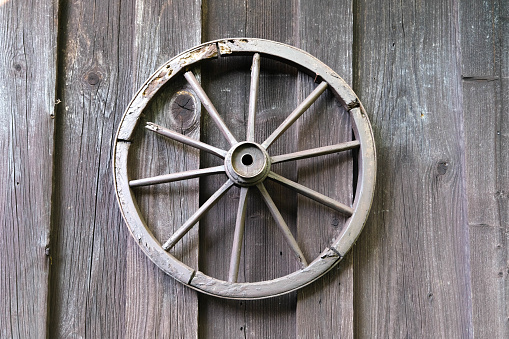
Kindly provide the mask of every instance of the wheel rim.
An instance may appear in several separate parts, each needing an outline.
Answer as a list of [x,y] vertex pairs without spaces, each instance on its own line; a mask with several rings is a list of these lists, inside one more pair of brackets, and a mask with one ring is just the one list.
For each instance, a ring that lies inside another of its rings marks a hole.
[[[147,80],[134,97],[123,115],[115,140],[114,155],[114,177],[116,193],[120,208],[128,228],[142,250],[159,268],[179,281],[202,292],[224,298],[241,299],[256,299],[277,296],[300,288],[316,280],[337,264],[354,243],[361,231],[369,213],[375,185],[376,161],[375,147],[370,123],[362,105],[353,91],[334,71],[306,52],[285,44],[259,39],[229,39],[209,42],[190,49],[165,63]],[[201,103],[230,145],[230,150],[225,150],[214,147],[152,123],[148,123],[145,127],[149,130],[216,156],[224,160],[224,165],[147,178],[129,180],[127,167],[129,151],[137,124],[143,111],[149,102],[165,83],[182,73],[199,98]],[[243,236],[248,192],[253,189],[259,190],[269,210],[301,265],[301,269],[280,278],[257,282],[237,282],[241,244]],[[192,268],[178,260],[168,252],[233,185],[241,187],[229,272],[228,281],[217,279]],[[135,187],[195,178],[216,173],[226,173],[227,180],[163,245],[155,238],[142,217],[133,194]],[[229,130],[189,67],[202,61],[220,56],[241,55],[253,54],[247,130],[245,140],[238,141]],[[261,57],[274,58],[296,66],[301,70],[321,80],[315,89],[261,145],[254,142],[254,131]],[[265,179],[275,181],[294,190],[298,193],[345,214],[348,218],[341,232],[319,256],[308,264],[298,244],[264,186]],[[271,144],[286,131],[326,89],[330,90],[350,114],[355,140],[319,148],[271,157],[267,151]],[[281,176],[271,171],[271,164],[345,151],[358,148],[358,183],[353,204],[348,206]]]

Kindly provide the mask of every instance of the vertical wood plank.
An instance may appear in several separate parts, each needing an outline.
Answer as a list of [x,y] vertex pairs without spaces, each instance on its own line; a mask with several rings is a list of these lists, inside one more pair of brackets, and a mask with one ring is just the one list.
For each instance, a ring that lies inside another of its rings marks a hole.
[[472,287],[473,333],[475,337],[509,337],[509,251],[508,242],[509,228],[507,191],[509,190],[507,144],[508,126],[507,109],[509,101],[507,74],[509,70],[509,25],[507,21],[509,6],[505,1],[489,1],[481,2],[460,2],[463,96],[465,112],[464,119],[466,146],[466,174],[468,210],[468,221],[470,232],[470,242]]
[[48,281],[50,261],[49,235],[50,231],[53,157],[56,68],[57,1],[14,1],[0,1],[0,98],[0,192],[0,248],[2,255],[0,262],[0,338],[43,338],[47,335]]
[[[353,338],[353,256],[350,252],[338,266],[325,276],[311,285],[299,291],[296,315],[296,329],[298,338]],[[351,1],[325,1],[300,1],[298,11],[298,33],[297,46],[311,53],[337,72],[347,83],[351,84],[352,75],[353,14]],[[299,120],[299,150],[338,143],[351,140],[352,130],[348,114],[327,91]],[[350,152],[296,162],[299,182],[336,200],[350,205],[353,198],[353,166]],[[303,251],[310,261],[315,258],[332,240],[346,220],[343,215],[304,197],[299,197],[298,218],[299,240],[303,242]],[[308,75],[301,75],[300,80],[299,100],[303,99],[316,85]]]
[[[96,337],[197,336],[196,295],[159,271],[141,252],[128,233],[117,207],[111,174],[111,146],[120,117],[135,91],[150,73],[164,61],[200,41],[200,1],[181,3],[161,1],[155,3],[142,1],[120,2],[109,1],[92,4],[68,3],[63,16],[66,21],[65,51],[63,57],[62,78],[66,85],[62,92],[63,110],[57,135],[60,145],[57,149],[60,160],[56,167],[58,200],[56,227],[59,245],[53,277],[56,282],[55,290],[65,293],[55,293],[52,303],[54,310],[52,337]],[[148,117],[168,110],[163,96],[147,112]],[[145,152],[141,160],[151,157],[155,160],[136,170],[146,173],[163,167],[153,166],[156,160],[154,154]],[[191,197],[189,205],[198,200]],[[142,198],[141,204],[151,204]],[[193,166],[192,156],[187,165]]]
[[[281,297],[257,301],[228,301],[200,295],[200,336],[204,338],[237,337],[257,338],[295,335],[295,292]],[[273,2],[269,1],[235,1],[227,4],[222,1],[211,0],[204,3],[204,41],[227,37],[258,37],[294,44],[294,1]],[[297,269],[297,262],[279,232],[256,188],[249,191],[246,228],[239,277],[239,281],[255,281],[271,279]],[[251,58],[233,58],[218,60],[219,64],[204,70],[203,77],[207,92],[220,112],[226,117],[227,124],[239,140],[244,140],[248,110]],[[296,70],[266,59],[262,57],[255,141],[261,143],[284,119],[296,106]],[[239,190],[231,190],[221,202],[210,211],[200,224],[200,270],[223,279],[227,279],[230,254],[232,245]],[[290,227],[295,231],[295,217],[296,195],[274,183],[267,183],[267,188]],[[296,151],[295,130],[288,130],[269,150],[271,155]],[[202,125],[202,138],[212,144],[226,147],[223,136],[213,134],[214,125],[206,118]],[[225,178],[210,178],[213,180],[201,180],[201,199],[205,199]],[[296,180],[296,169],[286,165],[276,167],[276,171]],[[203,157],[202,167],[209,164],[210,158]]]
[[[498,201],[501,224],[507,230],[509,227],[509,152],[506,151],[509,149],[509,118],[507,114],[507,109],[509,106],[509,19],[509,4],[505,1],[500,1],[499,29],[500,43],[500,70],[501,84],[498,90],[500,103],[500,108],[498,118],[497,141],[496,146],[500,159],[497,163],[497,177],[499,189],[498,194]],[[506,283],[506,300],[509,300],[509,277]],[[509,309],[505,312],[509,315]]]
[[499,190],[497,192],[501,227],[505,232],[505,238],[502,238],[505,251],[503,255],[506,256],[500,262],[501,271],[499,271],[498,276],[502,271],[504,279],[503,285],[500,289],[503,293],[502,303],[499,311],[502,315],[501,320],[503,324],[503,336],[509,336],[509,152],[506,151],[509,149],[509,117],[507,113],[509,106],[509,5],[507,1],[500,1],[499,32],[501,48],[501,62],[500,60],[501,69],[500,73],[501,79],[501,84],[498,91],[500,103],[498,130],[497,133],[498,141],[496,145],[500,159],[497,163],[497,177]]
[[[127,252],[126,309],[126,338],[196,338],[198,333],[198,305],[197,293],[164,273],[148,259],[133,239],[129,236]],[[200,111],[199,100],[195,97],[197,104],[186,102],[194,96],[180,75],[176,80],[164,87],[145,111],[133,143],[130,162],[133,166],[132,178],[141,178],[199,168],[199,154],[197,150],[169,140],[142,128],[148,121],[156,123],[193,138],[200,139]],[[154,70],[170,58],[187,49],[199,44],[201,39],[201,1],[149,1],[137,0],[135,8],[135,18],[136,26],[134,52],[135,68],[134,82],[137,89]],[[198,179],[174,183],[150,186],[135,190],[140,209],[154,235],[163,244],[198,208]],[[198,266],[198,228],[196,227],[181,240],[171,253],[194,269]],[[180,106],[188,107],[186,111],[175,108]]]
[[471,337],[471,317],[468,239],[464,179],[461,77],[459,59],[459,25],[457,1],[402,2],[389,0],[381,1],[368,1],[355,2],[354,88],[362,99],[370,116],[376,140],[378,159],[377,187],[370,220],[355,248],[354,273],[355,335],[362,338],[381,337],[408,337],[424,335],[428,337]]
[[132,91],[130,82],[132,49],[132,21],[124,18],[133,18],[133,4],[128,2],[108,1],[86,2],[62,1],[61,47],[59,57],[59,84],[58,96],[61,100],[56,117],[56,144],[53,242],[51,280],[52,284],[50,338],[77,338],[124,337],[126,327],[125,323],[126,229],[121,218],[114,193],[111,164],[112,142],[124,105],[129,101]]
[[475,338],[506,338],[509,334],[508,300],[509,253],[508,249],[509,243],[509,232],[506,228],[494,227],[487,225],[470,225],[471,262],[472,272],[472,305],[473,333]]
[[499,25],[499,1],[477,2],[460,2],[462,69],[464,108],[469,111],[465,116],[466,158],[467,162],[466,170],[468,203],[468,218],[469,224],[499,226],[497,195],[497,152],[496,145],[498,128],[501,112],[500,99],[498,91],[501,83],[501,64],[500,45],[502,37]]

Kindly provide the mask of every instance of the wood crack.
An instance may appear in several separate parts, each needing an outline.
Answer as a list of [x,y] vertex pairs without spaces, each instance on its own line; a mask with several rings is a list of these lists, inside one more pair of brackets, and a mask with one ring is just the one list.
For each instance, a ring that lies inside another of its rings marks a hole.
[[485,82],[496,81],[500,79],[500,77],[498,76],[487,76],[489,75],[484,76],[480,75],[482,76],[462,76],[462,80],[464,81],[473,82]]

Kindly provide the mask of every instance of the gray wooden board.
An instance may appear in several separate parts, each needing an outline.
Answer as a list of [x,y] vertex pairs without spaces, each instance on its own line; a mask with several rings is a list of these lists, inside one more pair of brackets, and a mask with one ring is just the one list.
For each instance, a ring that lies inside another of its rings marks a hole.
[[[296,314],[296,335],[300,338],[353,338],[353,256],[350,252],[342,263],[328,274],[309,286],[299,291]],[[348,0],[344,1],[325,1],[299,2],[297,11],[298,33],[297,46],[311,53],[338,73],[347,83],[351,84],[352,76],[352,54],[353,32],[352,2]],[[298,121],[298,140],[299,150],[338,143],[351,140],[352,130],[348,112],[336,101],[328,90]],[[353,170],[352,153],[351,151],[296,162],[299,183],[311,188],[347,205],[351,205],[353,198]],[[329,245],[344,225],[346,219],[342,214],[299,195],[297,216],[298,230],[298,238],[303,244],[303,250],[309,261],[313,260],[323,249]],[[298,100],[303,100],[316,86],[308,75],[303,74],[300,78]]]
[[508,315],[508,299],[509,253],[508,249],[509,243],[509,232],[506,228],[483,225],[472,225],[469,227],[470,233],[470,239],[471,255],[470,259],[472,270],[472,305],[473,333],[475,338],[507,338],[509,334]]
[[[146,257],[133,238],[129,237],[127,248],[126,317],[126,337],[134,338],[156,337],[197,338],[198,322],[197,293],[165,274]],[[172,141],[145,129],[144,124],[150,121],[199,140],[200,134],[199,105],[189,106],[190,110],[186,113],[179,109],[178,95],[182,91],[190,93],[184,77],[180,76],[162,89],[146,109],[139,123],[129,162],[132,166],[131,178],[141,178],[199,168],[199,158],[197,150]],[[134,20],[137,24],[134,37],[133,82],[136,89],[162,64],[175,55],[200,43],[201,35],[201,0],[168,2],[164,1],[136,1]],[[143,216],[156,238],[163,244],[198,208],[198,179],[133,189]],[[198,263],[198,230],[196,226],[171,253],[191,267],[196,268]]]
[[461,42],[462,51],[461,56],[465,139],[467,196],[470,239],[471,283],[473,331],[475,337],[484,338],[509,337],[509,264],[507,194],[509,189],[507,145],[508,125],[507,107],[509,100],[507,75],[508,71],[509,25],[506,20],[509,15],[509,5],[503,1],[474,2],[460,2]]
[[[500,268],[498,275],[503,271],[503,285],[499,286],[499,293],[503,302],[497,311],[497,316],[501,322],[500,332],[505,336],[509,336],[509,196],[507,192],[509,192],[509,173],[508,169],[509,165],[509,158],[507,150],[509,149],[509,120],[506,113],[501,120],[500,129],[504,131],[505,135],[503,138],[500,138],[500,143],[498,147],[500,156],[500,165],[498,169],[497,177],[499,181],[498,201],[500,217],[501,228],[505,233],[504,243],[501,247],[505,250],[504,258],[496,268]],[[509,81],[507,76],[509,67],[508,62],[509,58],[505,59],[505,80],[502,82],[501,91],[505,97],[502,103],[503,108],[500,112],[507,112],[507,108],[509,105]],[[506,37],[509,29],[506,21],[505,26]],[[482,290],[478,290],[479,295],[482,295]],[[507,57],[507,49],[505,53]]]
[[[509,17],[509,4],[505,1],[500,2],[499,28],[500,57],[500,86],[498,90],[498,99],[500,102],[500,107],[498,113],[498,124],[497,135],[498,141],[495,145],[500,158],[497,163],[498,197],[499,209],[501,224],[505,229],[509,228],[509,130],[509,117],[507,113],[509,105],[509,20],[506,19]],[[509,300],[509,282],[506,285],[506,300]],[[505,311],[507,315],[509,311]]]
[[467,191],[468,203],[468,224],[484,224],[494,226],[499,226],[497,195],[497,166],[493,166],[498,156],[496,147],[498,126],[500,121],[500,100],[498,90],[500,86],[500,42],[502,38],[500,28],[497,23],[499,18],[499,6],[498,1],[478,2],[469,2],[460,3],[461,37],[461,68],[463,95],[463,105],[465,112],[466,166]]
[[[204,338],[233,337],[273,337],[281,335],[295,336],[295,292],[281,297],[256,301],[227,301],[201,295],[199,303],[200,309],[200,336]],[[292,21],[294,17],[293,4],[289,1],[278,2],[262,1],[235,2],[226,4],[220,1],[207,1],[204,10],[204,40],[238,36],[260,37],[287,43],[295,44]],[[265,280],[287,274],[297,269],[297,261],[283,239],[257,190],[252,188],[249,192],[246,228],[239,277],[239,281],[250,281]],[[203,71],[203,83],[219,113],[224,114],[228,126],[239,140],[245,140],[245,122],[247,117],[250,77],[251,58],[228,57],[218,65]],[[255,141],[262,143],[297,105],[296,92],[297,71],[290,67],[286,67],[262,57]],[[238,189],[232,189],[207,215],[200,223],[200,270],[223,279],[227,278],[238,199]],[[296,195],[275,183],[267,182],[267,188],[290,227],[295,231],[295,217]],[[282,154],[296,150],[295,129],[288,131],[269,148],[269,154]],[[226,147],[224,139],[217,131],[212,121],[205,114],[202,126],[202,138],[216,146]],[[225,176],[200,180],[202,199],[209,195],[224,182]],[[296,176],[295,168],[286,164],[274,167],[275,171],[295,180]],[[202,168],[210,165],[211,157],[202,157]]]
[[376,140],[378,164],[377,186],[370,218],[355,248],[354,275],[355,335],[362,338],[423,336],[433,338],[467,337],[472,336],[469,267],[468,236],[465,201],[461,87],[458,7],[455,1],[404,2],[388,0],[356,2],[354,10],[355,31],[354,58],[354,90],[362,99],[370,116]]
[[0,204],[2,208],[0,215],[0,248],[2,255],[0,262],[0,338],[45,338],[47,330],[48,276],[51,262],[50,235],[54,129],[56,67],[57,3],[50,1],[0,1]]
[[131,95],[131,66],[133,26],[128,18],[133,18],[133,4],[128,2],[106,1],[96,3],[92,6],[84,2],[62,2],[60,17],[62,21],[59,39],[59,59],[58,98],[62,101],[57,107],[56,119],[54,215],[52,233],[52,249],[50,338],[77,338],[124,337],[126,328],[125,307],[126,259],[126,244],[128,233],[121,218],[114,193],[111,166],[112,143],[123,107]]

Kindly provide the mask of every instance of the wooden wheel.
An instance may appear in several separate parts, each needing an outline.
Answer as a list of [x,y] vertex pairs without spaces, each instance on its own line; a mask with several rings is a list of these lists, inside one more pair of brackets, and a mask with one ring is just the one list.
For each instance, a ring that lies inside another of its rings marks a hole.
[[[364,109],[355,94],[345,82],[326,65],[302,50],[276,42],[258,39],[229,39],[209,42],[189,50],[168,61],[149,78],[133,98],[122,118],[115,141],[114,153],[114,176],[117,198],[126,223],[136,241],[149,258],[165,272],[181,282],[202,292],[221,297],[236,299],[252,299],[265,298],[283,294],[307,285],[321,276],[337,264],[354,243],[362,229],[369,212],[374,190],[376,167],[375,147],[370,124]],[[230,149],[222,149],[199,141],[153,123],[147,123],[146,128],[153,132],[219,157],[223,161],[223,165],[145,178],[129,179],[128,174],[128,155],[140,115],[160,88],[170,80],[183,75],[198,97],[201,103],[228,142]],[[232,249],[229,268],[228,281],[216,279],[186,265],[168,252],[233,185],[240,187],[240,194]],[[300,269],[285,276],[271,280],[255,282],[237,282],[246,215],[247,200],[251,190],[258,190],[285,239],[301,265]],[[224,172],[225,182],[197,211],[162,244],[151,233],[138,208],[133,192],[138,186],[153,185],[205,176]],[[226,56],[247,54],[253,56],[252,63],[248,118],[245,139],[239,140],[230,131],[194,75],[191,66],[208,59]],[[260,144],[254,141],[260,62],[261,57],[276,59],[295,66],[317,79],[318,85],[269,137]],[[308,262],[264,184],[265,180],[272,180],[345,215],[348,219],[340,233],[318,257]],[[325,90],[330,90],[350,114],[355,139],[347,142],[287,154],[271,156],[269,148],[317,99]],[[336,153],[352,149],[358,149],[358,174],[355,198],[352,205],[342,203],[271,171],[273,164]]]

